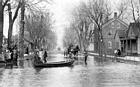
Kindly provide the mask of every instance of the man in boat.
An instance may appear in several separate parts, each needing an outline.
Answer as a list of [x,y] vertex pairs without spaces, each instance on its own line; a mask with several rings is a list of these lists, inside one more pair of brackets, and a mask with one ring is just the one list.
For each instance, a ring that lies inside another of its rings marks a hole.
[[43,57],[44,63],[48,62],[47,61],[46,59],[48,56],[47,51],[45,50]]
[[6,62],[11,62],[11,54],[9,50],[6,50],[4,53],[4,58]]
[[43,50],[42,48],[39,52],[39,56],[41,59],[42,62],[43,60]]
[[13,59],[16,63],[18,58],[18,53],[16,49],[12,52],[14,53],[13,58]]
[[42,59],[39,57],[39,52],[37,50],[34,54],[34,63],[40,64],[44,63],[40,60]]
[[69,57],[72,57],[73,45],[74,44],[70,44],[68,48],[68,53]]

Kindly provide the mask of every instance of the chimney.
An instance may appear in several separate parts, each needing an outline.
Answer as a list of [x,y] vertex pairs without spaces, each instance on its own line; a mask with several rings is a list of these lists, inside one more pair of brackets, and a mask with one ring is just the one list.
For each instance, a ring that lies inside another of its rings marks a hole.
[[117,18],[117,12],[114,12],[114,18]]

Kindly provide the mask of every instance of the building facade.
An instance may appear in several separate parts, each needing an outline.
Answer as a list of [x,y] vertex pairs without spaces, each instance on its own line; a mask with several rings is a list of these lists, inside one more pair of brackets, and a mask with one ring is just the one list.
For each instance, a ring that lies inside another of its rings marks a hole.
[[114,18],[113,18],[103,25],[102,30],[103,37],[106,49],[107,52],[105,53],[109,54],[113,54],[114,52],[114,50],[118,49],[122,50],[120,37],[124,37],[125,32],[128,30],[128,25],[117,17],[117,13],[114,13]]
[[123,48],[124,48],[123,52],[127,55],[135,55],[140,54],[140,23],[130,23],[128,30],[125,32],[125,37],[120,38],[121,42],[122,49]]

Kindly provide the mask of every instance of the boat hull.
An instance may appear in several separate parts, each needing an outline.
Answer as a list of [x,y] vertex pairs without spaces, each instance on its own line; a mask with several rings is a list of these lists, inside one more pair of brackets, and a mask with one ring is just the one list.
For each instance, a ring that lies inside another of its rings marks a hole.
[[74,62],[74,60],[70,60],[68,61],[64,61],[56,62],[46,63],[38,64],[34,63],[34,67],[59,67],[72,66]]

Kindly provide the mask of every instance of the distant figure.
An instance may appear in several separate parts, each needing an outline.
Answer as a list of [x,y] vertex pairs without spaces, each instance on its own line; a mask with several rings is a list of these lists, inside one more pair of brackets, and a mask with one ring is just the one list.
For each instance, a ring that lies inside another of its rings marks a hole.
[[44,63],[48,62],[47,61],[46,59],[48,56],[47,51],[45,51],[43,57]]
[[64,58],[66,56],[67,58],[68,53],[68,49],[65,49],[64,52]]
[[40,50],[39,52],[39,56],[43,62],[43,50]]
[[17,52],[18,51],[14,50],[13,51],[11,54],[11,59],[14,61],[12,62],[17,62],[18,56]]
[[84,52],[85,59],[85,63],[87,63],[87,60],[88,54],[86,50]]
[[5,50],[7,51],[4,53],[4,58],[6,62],[11,62],[11,54],[9,50]]
[[69,55],[71,51],[71,49],[70,45],[67,50],[68,52]]
[[78,56],[78,51],[80,51],[78,44],[73,50],[73,54],[74,56]]
[[118,51],[116,50],[114,50],[115,57],[116,56],[118,55]]
[[121,53],[120,49],[117,49],[117,55],[120,56],[121,56]]
[[29,48],[27,47],[26,49],[26,53],[24,54],[29,54]]
[[40,64],[44,63],[40,60],[42,59],[39,57],[39,52],[37,50],[34,54],[34,63]]

